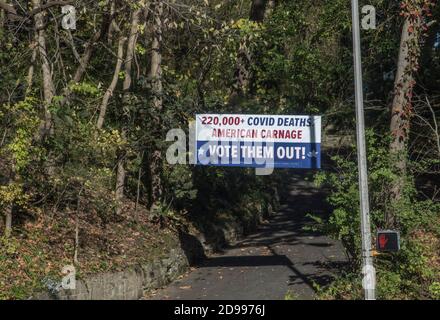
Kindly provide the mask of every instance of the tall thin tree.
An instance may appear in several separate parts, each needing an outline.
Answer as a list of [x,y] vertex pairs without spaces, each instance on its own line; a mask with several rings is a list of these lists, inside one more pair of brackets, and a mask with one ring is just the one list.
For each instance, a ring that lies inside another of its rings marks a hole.
[[[142,10],[138,8],[131,13],[131,22],[130,33],[127,46],[126,57],[124,64],[123,98],[122,109],[123,116],[122,121],[122,135],[125,140],[130,119],[130,96],[129,92],[132,85],[132,69],[136,45],[139,29],[139,21]],[[121,204],[124,194],[124,187],[126,174],[125,165],[126,154],[125,150],[121,150],[118,152],[116,184],[116,193],[115,191],[117,205],[116,210],[117,214],[119,214],[121,209]]]
[[[45,12],[41,11],[36,13],[34,17],[35,27],[36,33],[37,43],[41,65],[43,80],[44,111],[45,112],[44,123],[42,127],[42,136],[51,135],[53,134],[52,116],[49,108],[55,94],[55,88],[52,76],[52,72],[48,55],[46,44],[46,35],[44,23],[44,18]],[[38,11],[41,6],[41,0],[32,0],[33,10]]]
[[[163,95],[162,72],[162,29],[164,5],[162,0],[156,0],[152,2],[153,18],[153,28],[151,57],[150,74],[151,83],[153,118],[153,126],[158,129],[160,129],[162,124],[161,117],[163,106]],[[162,155],[159,146],[155,145],[151,149],[150,158],[151,188],[150,192],[151,206],[155,207],[161,199],[162,195],[161,164],[162,160]]]
[[390,187],[390,200],[393,208],[386,215],[385,219],[388,227],[393,227],[396,223],[396,217],[395,206],[403,199],[407,172],[407,144],[409,137],[411,118],[413,112],[412,102],[413,92],[415,85],[415,74],[419,67],[420,47],[420,42],[423,35],[423,29],[427,28],[426,16],[434,2],[427,1],[428,5],[426,6],[415,0],[406,0],[401,2],[402,14],[404,17],[404,22],[402,27],[398,59],[397,64],[397,70],[394,87],[394,96],[391,108],[391,112],[390,131],[392,136],[392,140],[390,144],[390,152],[396,171],[396,178]]

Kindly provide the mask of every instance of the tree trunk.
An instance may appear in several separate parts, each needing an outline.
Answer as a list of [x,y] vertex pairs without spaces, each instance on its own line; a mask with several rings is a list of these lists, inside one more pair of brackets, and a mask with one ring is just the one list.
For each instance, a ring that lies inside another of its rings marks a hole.
[[107,34],[107,43],[110,47],[111,46],[113,42],[114,28],[114,20],[113,18],[115,14],[115,8],[116,4],[114,0],[111,0],[110,3],[110,10],[111,22],[108,29]]
[[26,93],[27,95],[30,91],[32,87],[34,75],[35,63],[37,55],[37,41],[35,38],[35,42],[34,40],[31,45],[32,51],[31,59],[31,63],[28,70],[27,81]]
[[7,206],[5,212],[5,236],[8,237],[11,235],[12,231],[12,217],[13,205],[11,204]]
[[118,82],[119,76],[124,58],[124,44],[127,38],[121,36],[118,42],[117,62],[115,68],[112,80],[110,84],[103,97],[100,108],[100,111],[97,122],[97,128],[102,129],[109,101],[111,96],[112,96]]
[[74,82],[77,83],[81,81],[91,58],[94,48],[97,42],[101,40],[105,34],[107,29],[109,28],[109,24],[111,24],[111,19],[109,15],[105,15],[102,20],[101,27],[86,44],[84,52],[82,56],[78,67],[75,72],[73,79]]
[[6,16],[4,10],[0,8],[0,30],[3,31],[6,18]]
[[97,41],[101,38],[101,31],[97,31],[99,32],[95,33],[91,40],[87,42],[84,52],[81,58],[80,57],[79,65],[75,72],[73,79],[74,82],[76,83],[80,82],[86,70],[88,64],[92,55],[94,46]]
[[[72,81],[75,83],[79,83],[82,79],[86,71],[88,65],[92,56],[94,49],[97,43],[103,38],[107,31],[110,23],[110,14],[104,14],[101,24],[100,30],[97,31],[87,42],[83,53],[78,62],[79,64],[75,71]],[[62,106],[69,101],[71,93],[69,86],[68,86],[63,89],[63,94],[64,96],[61,102]],[[74,46],[74,43],[71,44]]]
[[75,229],[74,248],[74,252],[73,261],[75,265],[78,265],[78,261],[79,243],[79,216],[81,208],[81,195],[83,191],[84,187],[84,185],[82,185],[80,190],[79,190],[77,198],[77,202],[75,216]]
[[[249,41],[247,37],[243,37],[240,42],[237,58],[237,60],[234,83],[230,99],[230,103],[234,103],[235,99],[245,96],[249,92],[251,85],[251,80],[252,76],[251,71],[252,57],[252,53],[249,47]],[[249,16],[249,20],[260,23],[264,20],[268,0],[253,0]]]
[[23,19],[24,18],[18,15],[16,10],[13,5],[5,3],[6,2],[0,1],[0,9],[2,16],[3,22],[2,20],[3,25],[9,21],[22,21]]
[[[51,135],[53,134],[52,117],[49,108],[55,93],[55,89],[52,77],[51,69],[46,46],[46,37],[44,27],[44,12],[40,12],[34,15],[35,28],[37,33],[37,44],[41,61],[41,65],[43,78],[43,86],[44,106],[45,116],[44,123],[42,127],[42,136]],[[32,0],[33,10],[37,10],[41,5],[41,0]]]
[[[153,3],[153,34],[151,60],[150,72],[152,95],[152,107],[154,111],[153,122],[154,128],[161,128],[161,114],[163,107],[163,96],[162,73],[162,67],[161,69],[162,59],[161,49],[162,45],[162,29],[163,7],[163,2],[160,0],[155,0]],[[158,146],[153,146],[150,158],[151,184],[151,204],[154,208],[161,199],[162,193],[161,168],[162,157],[161,152]]]
[[163,99],[162,95],[163,91],[162,84],[162,66],[161,68],[162,60],[161,48],[162,44],[162,25],[163,5],[162,1],[154,1],[154,13],[153,20],[154,18],[153,33],[152,49],[151,58],[151,66],[150,73],[152,84],[153,102],[153,106],[156,111],[159,112],[162,110],[163,103]]
[[[123,84],[123,112],[122,135],[125,140],[126,137],[127,128],[130,118],[128,102],[129,104],[129,92],[132,82],[132,69],[135,50],[138,34],[139,19],[142,11],[141,9],[137,9],[132,12],[130,35],[129,36],[127,47],[126,57],[124,65],[124,76],[125,76]],[[118,155],[117,173],[116,182],[116,190],[115,194],[116,198],[116,213],[120,214],[121,201],[122,201],[124,194],[124,187],[126,174],[125,167],[125,162],[126,154],[125,150],[121,150]]]
[[139,20],[142,9],[137,9],[132,13],[131,24],[130,35],[128,41],[126,59],[124,66],[124,70],[125,76],[123,84],[123,90],[125,94],[130,89],[132,81],[132,68],[134,56],[135,49],[138,35]]
[[252,2],[250,14],[250,20],[253,21],[258,22],[262,22],[264,18],[266,9],[266,7],[268,0],[253,0]]
[[[414,73],[418,69],[419,49],[419,44],[421,32],[421,25],[420,18],[412,19],[406,16],[402,29],[397,71],[395,79],[394,92],[394,97],[391,109],[391,116],[390,131],[392,136],[392,140],[390,144],[390,154],[396,170],[397,177],[390,187],[390,197],[392,208],[403,198],[407,169],[407,144],[410,128],[410,122],[412,111],[412,99],[414,84],[415,86]],[[391,211],[386,213],[385,219],[387,227],[393,227],[396,223],[396,214],[395,209],[391,209]]]
[[75,229],[74,248],[74,252],[73,261],[75,265],[78,265],[78,261],[79,243],[79,219],[78,214],[79,216],[78,209],[75,216]]
[[264,18],[266,18],[272,14],[272,13],[275,9],[277,5],[277,1],[275,0],[269,0],[267,6],[267,7],[264,14]]

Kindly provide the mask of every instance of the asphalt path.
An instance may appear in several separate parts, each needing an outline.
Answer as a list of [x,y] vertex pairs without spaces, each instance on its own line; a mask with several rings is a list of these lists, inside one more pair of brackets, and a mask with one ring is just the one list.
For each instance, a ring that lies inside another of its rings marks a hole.
[[310,225],[311,219],[306,216],[310,213],[325,216],[330,210],[325,203],[325,190],[316,188],[311,180],[311,175],[300,171],[289,170],[286,185],[287,191],[282,202],[281,210],[268,221],[260,226],[257,231],[221,252],[213,255],[168,286],[148,294],[145,299],[206,300],[224,299],[233,300],[242,300],[261,299],[265,300],[296,299],[314,299],[317,286],[324,286],[331,281],[346,262],[346,258],[341,244],[322,234],[303,228]]

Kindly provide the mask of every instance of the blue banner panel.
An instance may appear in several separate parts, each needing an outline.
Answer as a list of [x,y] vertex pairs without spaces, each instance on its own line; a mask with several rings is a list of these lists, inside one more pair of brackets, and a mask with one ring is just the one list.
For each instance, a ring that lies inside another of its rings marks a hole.
[[257,142],[235,141],[197,141],[195,158],[197,165],[235,167],[270,168],[288,168],[317,169],[321,168],[321,143],[300,143],[278,142]]

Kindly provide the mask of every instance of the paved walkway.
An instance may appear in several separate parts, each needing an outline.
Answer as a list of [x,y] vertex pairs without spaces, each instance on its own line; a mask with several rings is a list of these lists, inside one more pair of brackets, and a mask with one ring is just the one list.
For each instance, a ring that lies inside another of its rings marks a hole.
[[168,286],[153,293],[146,299],[193,299],[197,300],[216,299],[242,300],[249,299],[285,299],[287,293],[295,299],[313,299],[315,291],[314,284],[324,285],[330,281],[335,274],[335,270],[343,264],[346,259],[341,244],[323,235],[302,229],[311,221],[305,214],[310,213],[324,215],[328,209],[325,204],[325,193],[315,187],[311,180],[310,175],[291,170],[285,172],[291,176],[288,182],[288,195],[284,201],[280,211],[267,223],[259,227],[256,233],[250,235],[232,247],[225,249],[222,253],[211,256],[199,266]]

